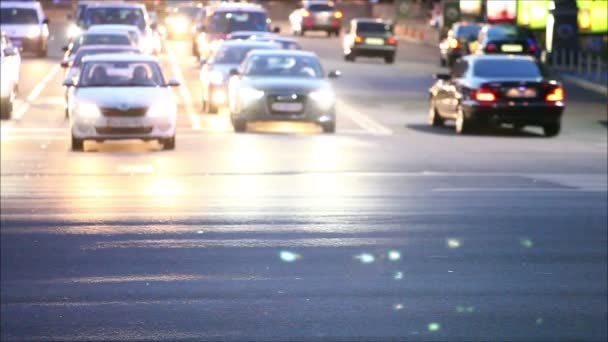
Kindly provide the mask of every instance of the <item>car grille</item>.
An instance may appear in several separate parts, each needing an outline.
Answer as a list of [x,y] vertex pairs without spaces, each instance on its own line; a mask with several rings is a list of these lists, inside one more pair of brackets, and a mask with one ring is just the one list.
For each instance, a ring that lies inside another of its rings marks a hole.
[[134,107],[125,109],[109,107],[101,108],[101,112],[103,116],[110,117],[138,117],[145,116],[148,110],[148,107]]
[[153,127],[95,127],[97,134],[105,134],[109,135],[114,134],[147,134],[152,133]]
[[[306,95],[293,93],[286,94],[271,94],[267,96],[267,103],[269,111],[272,115],[297,115],[301,114],[305,111],[307,99]],[[275,104],[295,104],[293,105],[301,104],[301,110],[293,111],[295,110],[279,110],[273,109]]]

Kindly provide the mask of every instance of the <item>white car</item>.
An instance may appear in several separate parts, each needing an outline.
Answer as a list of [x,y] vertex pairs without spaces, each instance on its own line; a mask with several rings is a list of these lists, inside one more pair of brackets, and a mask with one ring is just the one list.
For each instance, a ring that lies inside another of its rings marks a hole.
[[39,2],[0,1],[0,31],[4,32],[12,42],[16,46],[28,52],[35,52],[38,57],[47,57],[49,32],[48,27],[48,21]]
[[8,119],[11,117],[18,88],[20,72],[21,59],[17,48],[11,45],[10,40],[2,33],[0,44],[0,81],[1,85],[0,96],[0,115],[2,119]]
[[143,45],[143,42],[141,38],[141,34],[139,30],[136,26],[131,25],[113,24],[108,24],[106,25],[98,25],[92,26],[85,32],[90,33],[126,33],[135,44],[143,51],[146,49]]
[[83,59],[80,74],[76,82],[67,78],[62,85],[69,87],[68,105],[71,133],[71,146],[73,151],[83,151],[85,140],[95,140],[99,142],[107,140],[126,139],[157,140],[162,144],[164,149],[170,150],[175,148],[175,141],[177,106],[173,92],[169,87],[179,86],[179,81],[173,79],[167,82],[162,72],[158,58],[149,55],[116,53],[88,56]]

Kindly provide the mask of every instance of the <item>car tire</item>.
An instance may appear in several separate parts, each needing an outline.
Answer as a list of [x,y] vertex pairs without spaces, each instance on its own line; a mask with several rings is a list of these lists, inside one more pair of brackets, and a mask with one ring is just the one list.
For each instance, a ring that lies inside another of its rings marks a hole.
[[345,61],[354,62],[356,61],[356,57],[354,53],[352,52],[348,54],[344,55]]
[[72,135],[71,140],[71,150],[76,152],[85,150],[84,149],[84,140],[82,139],[77,138]]
[[163,146],[163,150],[174,150],[175,148],[176,141],[175,136],[170,137],[172,138],[163,139],[161,142],[162,146]]
[[388,64],[393,64],[395,60],[395,56],[393,54],[392,56],[388,56],[384,57],[385,63]]
[[0,119],[3,120],[7,120],[11,119],[12,114],[13,110],[13,103],[10,101],[6,101],[1,103],[0,108]]
[[462,107],[459,106],[455,125],[455,129],[456,133],[461,134],[469,134],[473,132],[474,130],[473,123],[471,119],[466,117],[462,108]]
[[443,118],[441,117],[439,113],[438,113],[433,100],[430,101],[430,105],[429,116],[428,121],[431,126],[438,127],[443,126],[444,122]]
[[247,128],[247,122],[246,120],[238,119],[233,119],[232,122],[233,127],[235,132],[239,133],[246,132]]
[[331,134],[335,133],[336,127],[336,126],[335,122],[332,122],[328,123],[322,124],[322,127],[323,133],[327,134]]
[[543,126],[544,135],[547,137],[552,137],[556,136],[560,133],[561,129],[561,123],[558,122],[550,124],[547,124]]

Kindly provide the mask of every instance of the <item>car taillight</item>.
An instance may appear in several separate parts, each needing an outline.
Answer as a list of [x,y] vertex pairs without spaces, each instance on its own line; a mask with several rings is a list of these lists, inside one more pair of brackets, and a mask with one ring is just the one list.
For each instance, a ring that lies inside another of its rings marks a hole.
[[449,47],[453,49],[459,48],[460,46],[460,42],[459,40],[454,38],[450,38],[449,41]]
[[558,86],[550,91],[546,96],[546,101],[553,102],[565,101],[564,100],[565,96],[563,88]]
[[496,45],[494,44],[488,44],[486,47],[486,51],[489,52],[496,52],[498,49]]
[[488,88],[482,87],[475,91],[474,96],[475,100],[479,101],[480,102],[492,102],[496,101],[496,96],[494,92],[490,89]]
[[364,37],[360,36],[356,36],[355,39],[355,43],[362,43],[364,41]]
[[397,43],[397,39],[393,37],[388,37],[390,38],[386,38],[385,43],[386,41],[386,44],[392,45],[396,45]]
[[529,45],[528,47],[528,51],[531,52],[536,52],[538,49],[539,48],[535,45]]
[[343,17],[343,13],[341,11],[337,11],[334,13],[334,17],[337,19],[341,19]]
[[310,17],[311,14],[310,13],[308,10],[303,10],[302,13],[302,17]]

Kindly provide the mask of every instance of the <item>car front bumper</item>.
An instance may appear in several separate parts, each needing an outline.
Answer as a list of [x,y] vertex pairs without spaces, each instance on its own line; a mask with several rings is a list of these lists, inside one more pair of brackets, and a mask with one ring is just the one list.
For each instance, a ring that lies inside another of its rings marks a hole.
[[95,118],[81,117],[75,116],[71,122],[71,130],[74,137],[81,139],[104,140],[134,139],[149,140],[169,138],[175,136],[176,126],[176,122],[175,117],[168,116],[164,117],[99,117]]
[[463,101],[463,109],[465,117],[479,123],[504,123],[543,126],[541,125],[560,122],[565,106],[563,103],[554,104],[542,102],[534,103],[514,103],[484,104],[474,101]]
[[335,106],[325,109],[318,106],[309,99],[304,101],[302,110],[295,112],[279,112],[272,109],[272,102],[266,96],[261,99],[253,102],[242,108],[241,112],[232,114],[234,120],[242,120],[254,122],[257,121],[279,121],[302,122],[309,122],[323,124],[335,123],[336,119],[335,112]]
[[383,57],[386,56],[395,56],[397,48],[395,45],[378,45],[362,44],[358,44],[351,48],[352,52],[359,56],[370,56],[368,57],[379,56]]
[[17,47],[21,50],[26,52],[37,51],[41,49],[45,39],[43,36],[33,38],[23,37],[9,37],[13,45]]

